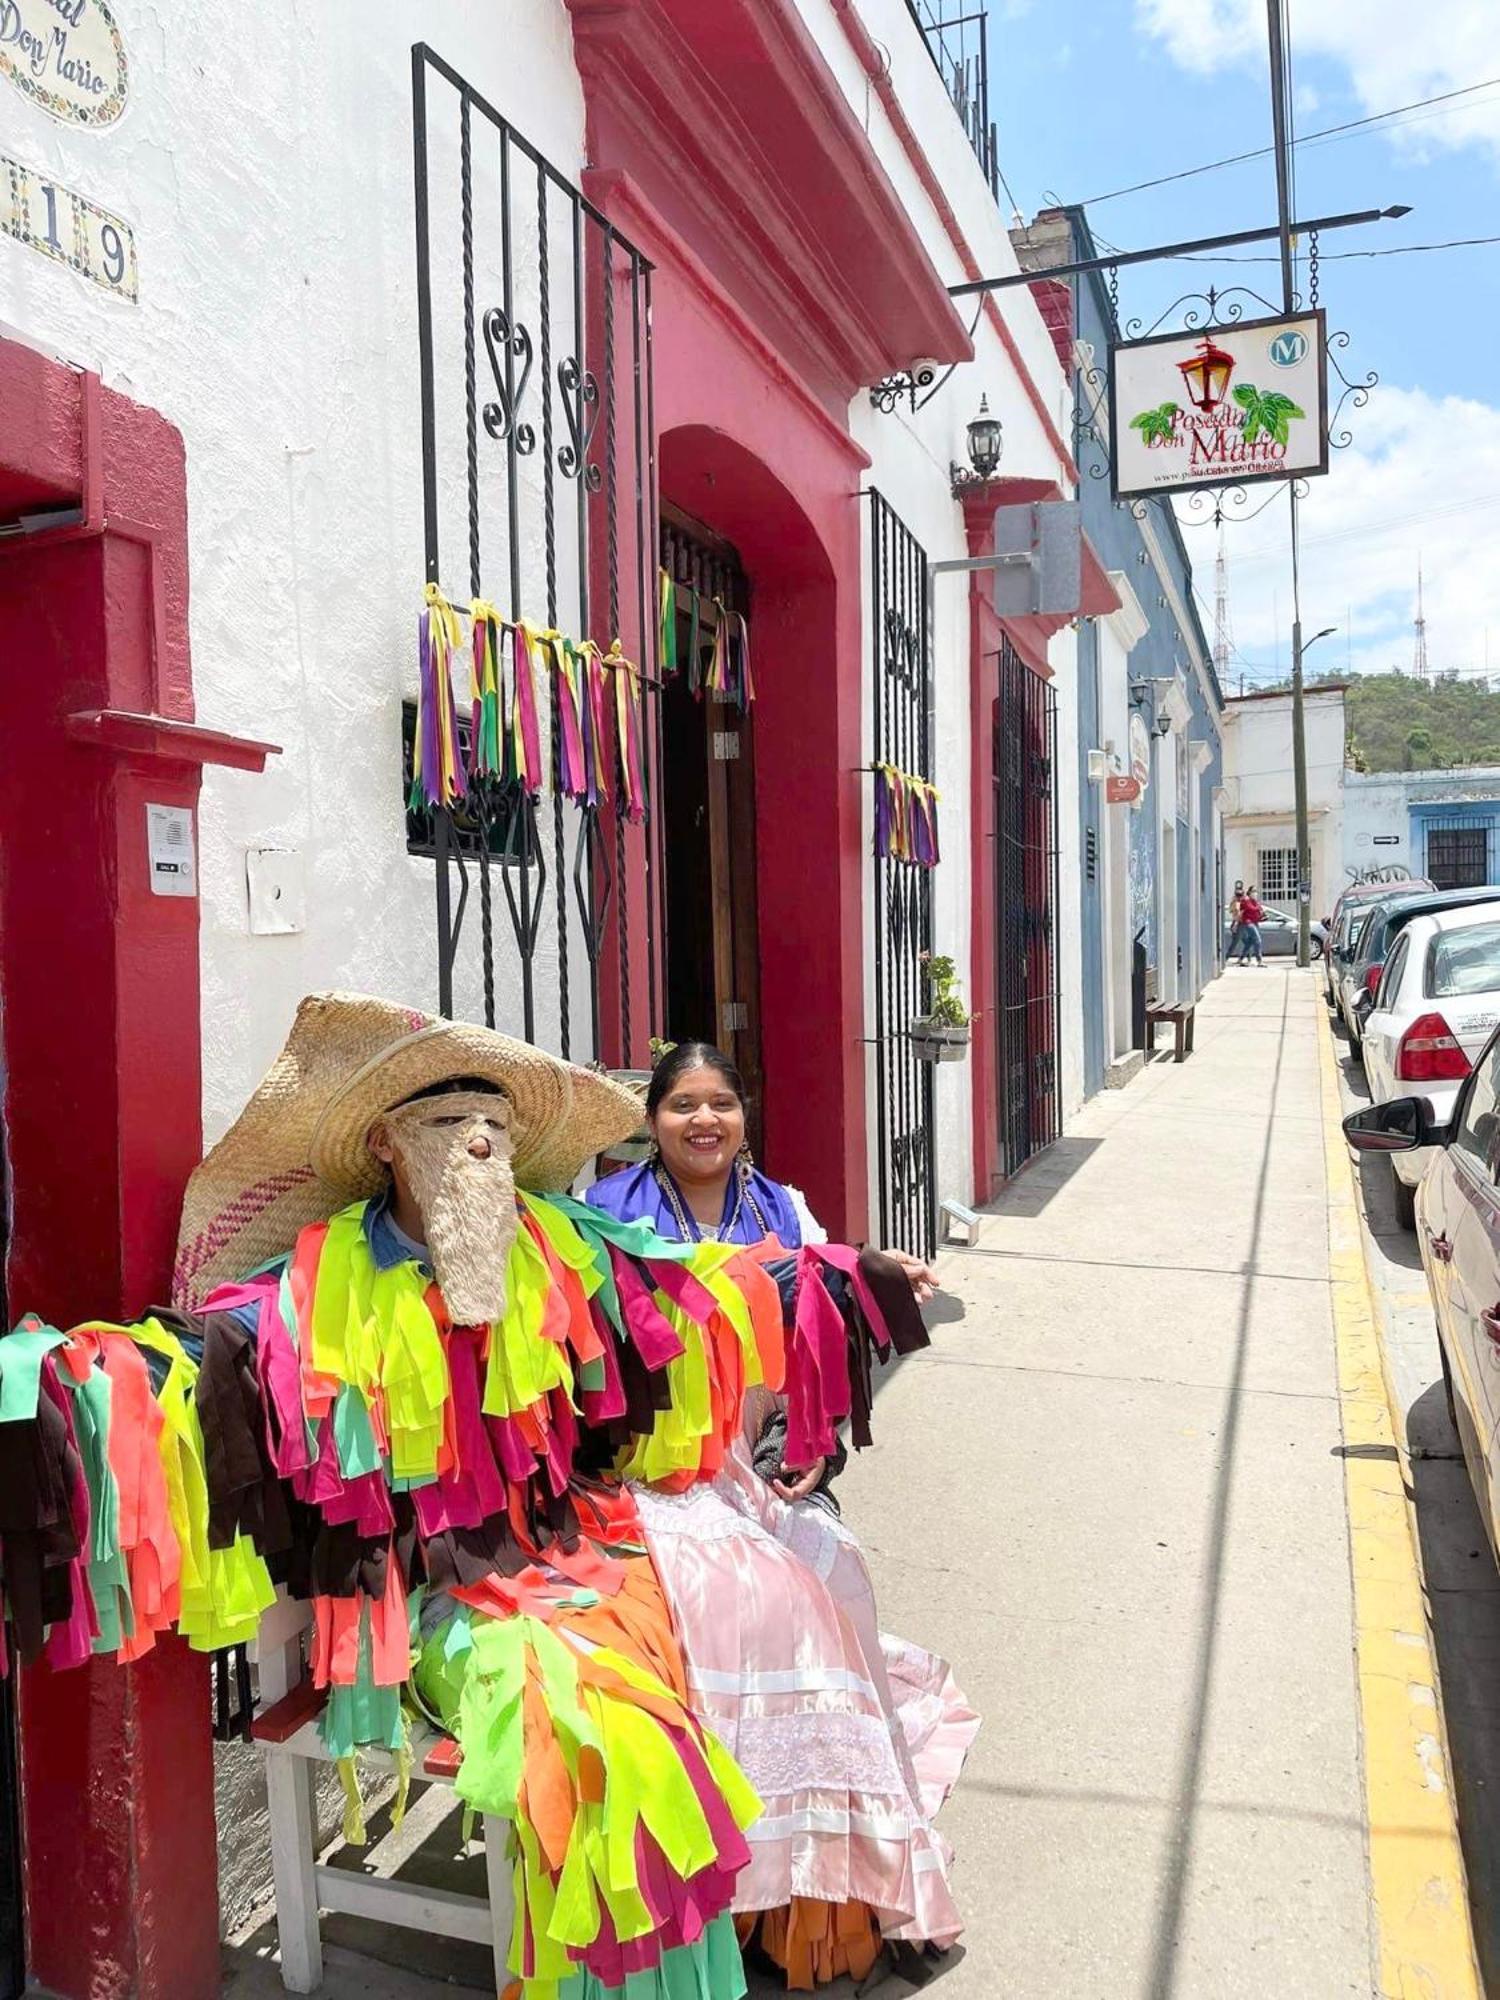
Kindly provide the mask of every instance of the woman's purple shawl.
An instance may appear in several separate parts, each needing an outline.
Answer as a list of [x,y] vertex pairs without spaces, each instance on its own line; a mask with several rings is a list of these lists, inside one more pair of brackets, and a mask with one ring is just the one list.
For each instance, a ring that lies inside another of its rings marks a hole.
[[[665,1241],[684,1241],[678,1222],[649,1164],[607,1175],[587,1189],[586,1202],[624,1221],[645,1220]],[[771,1233],[788,1249],[801,1248],[802,1234],[797,1212],[786,1189],[756,1170],[750,1176],[750,1192]],[[720,1240],[749,1245],[765,1240],[749,1198],[742,1202],[732,1236],[725,1236],[739,1193],[738,1177],[731,1177],[720,1225]]]

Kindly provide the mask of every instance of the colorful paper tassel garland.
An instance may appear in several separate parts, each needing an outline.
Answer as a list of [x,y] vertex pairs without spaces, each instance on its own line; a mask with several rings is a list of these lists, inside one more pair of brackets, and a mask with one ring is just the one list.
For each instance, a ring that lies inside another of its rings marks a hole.
[[938,793],[929,782],[881,762],[873,767],[876,785],[875,808],[875,851],[878,857],[929,868],[937,866],[940,858],[937,818]]

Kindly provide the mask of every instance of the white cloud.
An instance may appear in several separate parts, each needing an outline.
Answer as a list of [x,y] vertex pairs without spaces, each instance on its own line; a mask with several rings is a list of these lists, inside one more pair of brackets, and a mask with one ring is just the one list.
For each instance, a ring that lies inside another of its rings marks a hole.
[[[1293,59],[1322,58],[1342,65],[1365,114],[1382,112],[1500,75],[1500,35],[1497,31],[1495,0],[1424,0],[1418,28],[1407,0],[1292,0],[1291,33]],[[1135,0],[1138,28],[1161,41],[1174,62],[1199,75],[1246,64],[1266,71],[1266,21],[1263,0]],[[1500,91],[1441,107],[1441,115],[1420,114],[1409,124],[1385,128],[1392,145],[1411,154],[1478,144],[1500,162]]]
[[[1338,636],[1322,641],[1308,668],[1366,671],[1411,667],[1417,566],[1421,557],[1430,662],[1433,669],[1480,670],[1486,659],[1486,634],[1492,671],[1500,679],[1500,568],[1492,556],[1500,530],[1500,408],[1481,402],[1382,385],[1351,421],[1357,442],[1347,451],[1333,453],[1330,474],[1311,480],[1302,513],[1302,608],[1307,632],[1334,624]],[[1226,530],[1231,616],[1236,646],[1256,664],[1288,663],[1291,603],[1286,504],[1278,498],[1262,517]],[[1211,529],[1185,530],[1199,588],[1211,600],[1214,550]]]

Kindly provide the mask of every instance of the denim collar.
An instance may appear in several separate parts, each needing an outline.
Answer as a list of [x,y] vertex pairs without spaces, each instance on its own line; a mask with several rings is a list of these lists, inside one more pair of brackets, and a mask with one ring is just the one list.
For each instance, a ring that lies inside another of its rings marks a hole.
[[425,1246],[416,1243],[399,1228],[390,1212],[394,1192],[388,1189],[383,1195],[367,1202],[362,1217],[362,1227],[376,1270],[385,1272],[404,1262],[415,1262],[424,1275],[431,1275]]

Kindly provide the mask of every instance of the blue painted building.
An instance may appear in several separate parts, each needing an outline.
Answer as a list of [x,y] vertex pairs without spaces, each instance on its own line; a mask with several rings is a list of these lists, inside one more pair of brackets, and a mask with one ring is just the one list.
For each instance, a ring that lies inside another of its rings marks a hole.
[[[1164,500],[1117,502],[1110,496],[1107,359],[1115,320],[1105,276],[1095,271],[1033,287],[1072,377],[1075,401],[1075,446],[1084,530],[1122,598],[1119,612],[1083,622],[1078,631],[1077,682],[1082,874],[1081,951],[1085,1097],[1128,1070],[1135,1042],[1133,993],[1138,951],[1144,958],[1147,996],[1163,1001],[1193,1000],[1219,968],[1222,880],[1222,723],[1224,704],[1194,593],[1192,562],[1173,508]],[[1048,210],[1013,236],[1022,266],[1042,269],[1099,254],[1082,209]],[[1139,797],[1110,799],[1122,779],[1140,783]]]
[[1474,767],[1462,770],[1361,773],[1349,770],[1344,781],[1343,852],[1345,880],[1382,865],[1397,865],[1444,888],[1500,884],[1500,767]]

